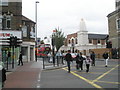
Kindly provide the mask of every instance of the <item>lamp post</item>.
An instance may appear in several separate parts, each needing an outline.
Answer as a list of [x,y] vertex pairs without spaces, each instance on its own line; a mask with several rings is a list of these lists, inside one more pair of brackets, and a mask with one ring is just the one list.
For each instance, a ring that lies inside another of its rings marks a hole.
[[[39,2],[40,1],[36,1],[35,4],[35,19],[36,23],[35,32],[35,48],[37,48],[37,5]],[[35,59],[37,62],[37,51],[35,49]]]

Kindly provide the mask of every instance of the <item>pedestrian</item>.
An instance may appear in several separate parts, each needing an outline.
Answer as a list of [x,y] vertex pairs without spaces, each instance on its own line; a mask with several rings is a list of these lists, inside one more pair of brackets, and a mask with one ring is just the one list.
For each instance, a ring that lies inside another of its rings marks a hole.
[[81,51],[78,55],[77,53],[76,60],[76,69],[79,69],[79,67],[82,71],[83,69],[83,60],[85,60],[85,58],[83,58]]
[[78,70],[80,67],[80,58],[79,60],[80,57],[79,52],[76,57],[76,69]]
[[68,71],[69,74],[70,72],[70,63],[72,60],[72,55],[69,53],[72,51],[68,50],[68,52],[65,56],[65,60],[67,61]]
[[103,54],[103,58],[105,59],[105,67],[109,66],[108,65],[108,63],[109,55],[107,51]]
[[21,62],[21,65],[23,65],[22,57],[22,53],[20,52],[18,64],[19,66]]
[[83,69],[83,62],[85,59],[82,55],[81,51],[80,54],[80,58],[79,56],[80,60],[80,67],[82,71]]
[[[2,87],[3,89],[6,79],[6,69],[5,69],[3,64],[1,64],[0,67],[0,75],[1,79],[0,77],[0,82],[2,83]],[[1,63],[2,63],[2,62],[1,61]],[[1,76],[1,75],[2,75],[3,76]]]
[[87,55],[85,60],[86,66],[86,72],[89,72],[89,68],[92,61],[92,60],[89,55]]
[[11,52],[9,50],[8,55],[8,62],[10,63]]
[[95,54],[93,50],[90,55],[90,57],[92,60],[92,64],[90,65],[95,66]]

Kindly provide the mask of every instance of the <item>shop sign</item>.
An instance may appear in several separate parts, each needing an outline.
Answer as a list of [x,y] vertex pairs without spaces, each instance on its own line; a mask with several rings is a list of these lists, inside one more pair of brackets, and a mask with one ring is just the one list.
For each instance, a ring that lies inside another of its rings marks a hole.
[[10,30],[8,31],[0,31],[0,39],[6,39],[10,37],[11,36],[18,36],[16,37],[21,39],[22,37],[22,35],[21,37],[22,33],[21,31],[14,31]]

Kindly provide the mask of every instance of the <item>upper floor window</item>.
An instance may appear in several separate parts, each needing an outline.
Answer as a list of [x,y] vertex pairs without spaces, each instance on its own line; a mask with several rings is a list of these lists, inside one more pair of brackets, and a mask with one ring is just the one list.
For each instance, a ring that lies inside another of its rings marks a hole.
[[68,43],[70,44],[71,42],[69,39]]
[[35,28],[33,27],[31,27],[30,36],[30,38],[35,38]]
[[11,16],[7,15],[4,15],[2,19],[2,29],[11,29]]
[[120,18],[118,19],[117,20],[117,30],[120,31]]
[[78,44],[77,37],[75,40],[75,44]]
[[0,6],[8,6],[8,0],[0,0]]
[[0,29],[2,29],[2,15],[0,15]]
[[22,26],[23,37],[27,37],[27,26],[25,25]]

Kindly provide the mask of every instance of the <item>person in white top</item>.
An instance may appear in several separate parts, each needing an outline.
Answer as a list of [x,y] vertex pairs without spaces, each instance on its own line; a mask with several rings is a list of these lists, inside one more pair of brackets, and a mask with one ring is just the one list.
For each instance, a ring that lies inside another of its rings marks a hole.
[[87,55],[85,60],[86,68],[86,72],[89,72],[89,68],[92,61],[92,60],[89,55]]

